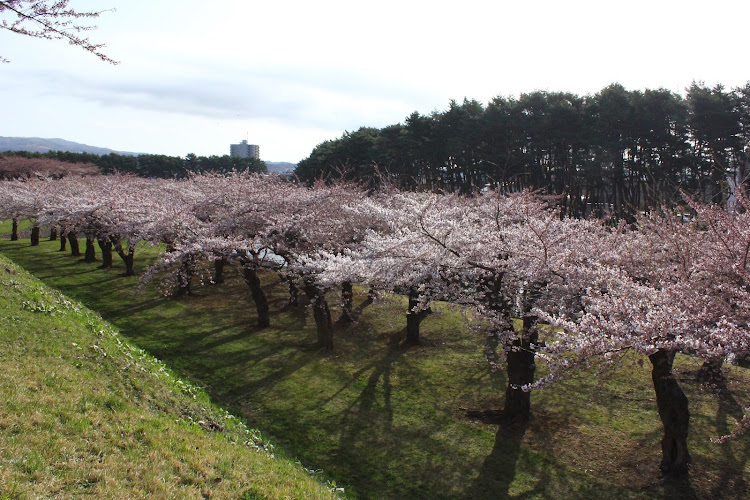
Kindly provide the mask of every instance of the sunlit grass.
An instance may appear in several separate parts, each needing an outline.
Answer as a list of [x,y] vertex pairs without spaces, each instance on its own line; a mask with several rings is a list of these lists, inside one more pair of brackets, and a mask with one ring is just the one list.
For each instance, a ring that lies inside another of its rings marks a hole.
[[[402,297],[390,296],[368,305],[365,290],[356,290],[355,306],[360,306],[360,319],[355,325],[336,325],[335,352],[327,356],[309,347],[315,340],[314,324],[306,308],[286,308],[286,286],[275,274],[267,273],[260,278],[271,303],[272,327],[258,331],[249,292],[236,271],[228,271],[227,284],[195,286],[195,295],[177,300],[160,297],[149,287],[137,293],[137,279],[124,277],[121,263],[106,271],[57,251],[57,243],[43,241],[40,247],[30,248],[27,240],[15,243],[2,240],[0,249],[46,282],[96,309],[134,342],[166,362],[182,376],[203,387],[217,401],[273,437],[278,446],[301,459],[307,468],[322,469],[327,477],[346,487],[347,495],[370,498],[663,498],[741,497],[750,474],[747,457],[748,438],[719,447],[708,440],[732,429],[738,405],[704,390],[689,379],[700,363],[687,357],[677,360],[693,416],[690,443],[694,463],[689,486],[659,482],[661,425],[654,400],[648,363],[624,367],[606,377],[584,372],[532,395],[533,419],[525,430],[502,429],[466,419],[464,409],[501,407],[506,377],[502,372],[490,373],[483,355],[483,338],[467,328],[463,316],[444,304],[422,322],[423,345],[403,348],[406,303]],[[730,392],[739,403],[750,401],[745,369],[733,369],[730,378]],[[139,248],[135,264],[141,272],[157,249]],[[337,294],[329,294],[334,319],[338,318]]]
[[84,495],[100,498],[239,498],[243,495],[253,498],[332,498],[332,491],[288,459],[273,458],[273,451],[257,432],[247,429],[242,421],[213,405],[205,392],[174,377],[165,366],[123,340],[99,316],[30,278],[25,272],[0,255],[0,364],[0,498],[76,498]]

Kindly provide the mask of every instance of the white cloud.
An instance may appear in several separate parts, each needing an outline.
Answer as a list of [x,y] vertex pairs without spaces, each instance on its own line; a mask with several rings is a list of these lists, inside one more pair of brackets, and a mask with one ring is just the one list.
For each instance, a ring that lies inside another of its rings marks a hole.
[[[423,113],[447,108],[449,99],[475,98],[485,103],[495,95],[511,95],[541,89],[593,93],[616,80],[631,89],[664,87],[681,92],[693,79],[733,86],[744,84],[750,77],[744,69],[744,25],[750,11],[748,4],[717,0],[709,4],[687,1],[613,3],[587,0],[518,2],[465,0],[458,4],[408,0],[386,0],[373,4],[326,0],[274,2],[227,1],[216,5],[190,0],[112,0],[105,3],[119,9],[102,15],[91,38],[108,42],[107,54],[121,61],[120,66],[107,66],[83,51],[60,42],[35,41],[0,33],[0,47],[13,63],[0,66],[3,76],[0,94],[3,104],[0,135],[54,136],[105,147],[168,154],[225,154],[229,143],[245,138],[260,145],[264,159],[299,161],[318,143],[363,126],[383,126],[401,121],[415,109]],[[102,9],[103,0],[76,0],[76,9]]]

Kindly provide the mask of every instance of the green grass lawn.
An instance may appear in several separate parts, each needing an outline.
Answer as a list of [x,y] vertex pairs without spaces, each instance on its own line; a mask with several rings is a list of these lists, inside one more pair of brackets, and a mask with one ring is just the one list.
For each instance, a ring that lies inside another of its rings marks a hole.
[[274,457],[273,450],[257,433],[246,428],[240,419],[213,405],[205,392],[176,378],[164,365],[123,339],[98,315],[41,283],[0,255],[0,364],[0,499],[101,497],[105,498],[332,498],[334,492],[289,458]]
[[[709,440],[731,430],[741,405],[750,402],[746,369],[731,369],[727,391],[720,394],[702,390],[692,379],[700,363],[686,356],[677,360],[683,387],[690,401],[692,432],[689,442],[694,463],[689,480],[681,485],[658,480],[661,431],[647,361],[602,376],[585,372],[532,395],[533,420],[523,429],[507,429],[466,419],[464,409],[501,407],[505,381],[504,373],[490,373],[484,360],[482,336],[468,329],[463,315],[443,305],[422,322],[423,346],[403,347],[406,302],[399,296],[386,296],[381,302],[367,304],[364,290],[355,290],[361,316],[355,325],[336,325],[334,354],[325,355],[309,347],[315,339],[314,323],[308,309],[286,307],[286,287],[275,274],[265,273],[261,279],[271,305],[273,327],[257,330],[250,294],[236,270],[229,270],[226,284],[195,286],[195,295],[177,300],[160,297],[150,287],[138,292],[138,279],[124,277],[120,261],[108,271],[58,251],[59,243],[45,241],[33,249],[26,241],[0,241],[0,250],[42,280],[101,313],[136,344],[164,361],[182,377],[202,387],[220,404],[272,437],[277,446],[345,488],[347,496],[361,498],[743,498],[750,479],[747,437],[719,446]],[[135,266],[142,272],[155,249],[138,249]],[[335,293],[328,300],[335,307]]]

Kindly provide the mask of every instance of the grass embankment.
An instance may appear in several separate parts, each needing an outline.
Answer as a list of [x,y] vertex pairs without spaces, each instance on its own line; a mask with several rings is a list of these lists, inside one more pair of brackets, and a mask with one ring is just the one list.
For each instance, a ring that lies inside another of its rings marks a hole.
[[[361,316],[355,325],[336,325],[336,353],[325,356],[309,347],[315,338],[314,324],[307,308],[287,309],[285,285],[272,273],[261,277],[272,308],[272,327],[258,331],[249,292],[236,271],[230,272],[225,285],[195,287],[196,295],[178,300],[162,298],[149,289],[137,293],[137,279],[122,277],[123,267],[105,271],[58,251],[57,242],[44,242],[37,248],[28,247],[28,240],[14,243],[3,239],[0,249],[44,281],[94,308],[140,346],[165,361],[181,375],[206,388],[214,399],[273,436],[278,445],[301,458],[307,467],[318,467],[346,488],[347,496],[366,498],[743,498],[750,478],[748,437],[723,445],[712,444],[709,439],[730,431],[740,413],[738,402],[750,401],[747,371],[733,368],[727,392],[719,394],[704,391],[690,380],[700,361],[681,357],[678,364],[692,412],[691,448],[694,464],[689,482],[677,485],[659,480],[661,426],[655,404],[648,365],[615,372],[606,379],[587,372],[532,395],[533,420],[523,429],[506,429],[465,419],[463,408],[500,407],[505,383],[504,373],[488,373],[481,336],[468,330],[461,315],[443,307],[422,323],[423,346],[403,348],[405,301],[393,296],[369,305],[361,289],[354,298]],[[135,255],[141,271],[153,253],[144,249]]]
[[100,316],[49,288],[0,255],[0,383],[0,498],[68,498],[88,495],[100,498],[332,498],[332,492],[289,459],[273,458],[272,448],[238,419],[211,404],[206,393],[174,377],[164,365],[120,337]]

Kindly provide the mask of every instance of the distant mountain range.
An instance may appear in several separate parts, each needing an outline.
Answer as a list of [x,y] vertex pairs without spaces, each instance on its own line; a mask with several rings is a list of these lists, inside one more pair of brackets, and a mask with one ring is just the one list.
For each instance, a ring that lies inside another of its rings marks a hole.
[[293,163],[287,162],[275,162],[265,161],[267,168],[269,173],[288,173],[292,172],[296,169],[297,165]]
[[[143,153],[120,151],[73,142],[58,138],[14,137],[4,137],[0,136],[0,152],[5,151],[23,151],[45,153],[51,151],[62,151],[78,153],[90,153],[100,155],[104,155],[112,153],[123,155],[138,155]],[[266,161],[269,172],[283,173],[292,171],[296,168],[296,164],[288,162],[272,162]]]
[[78,153],[90,153],[100,155],[104,155],[112,153],[123,155],[137,155],[142,153],[118,151],[106,148],[91,146],[57,138],[17,137],[4,137],[0,136],[0,151],[23,151],[43,153],[51,151],[62,151]]

